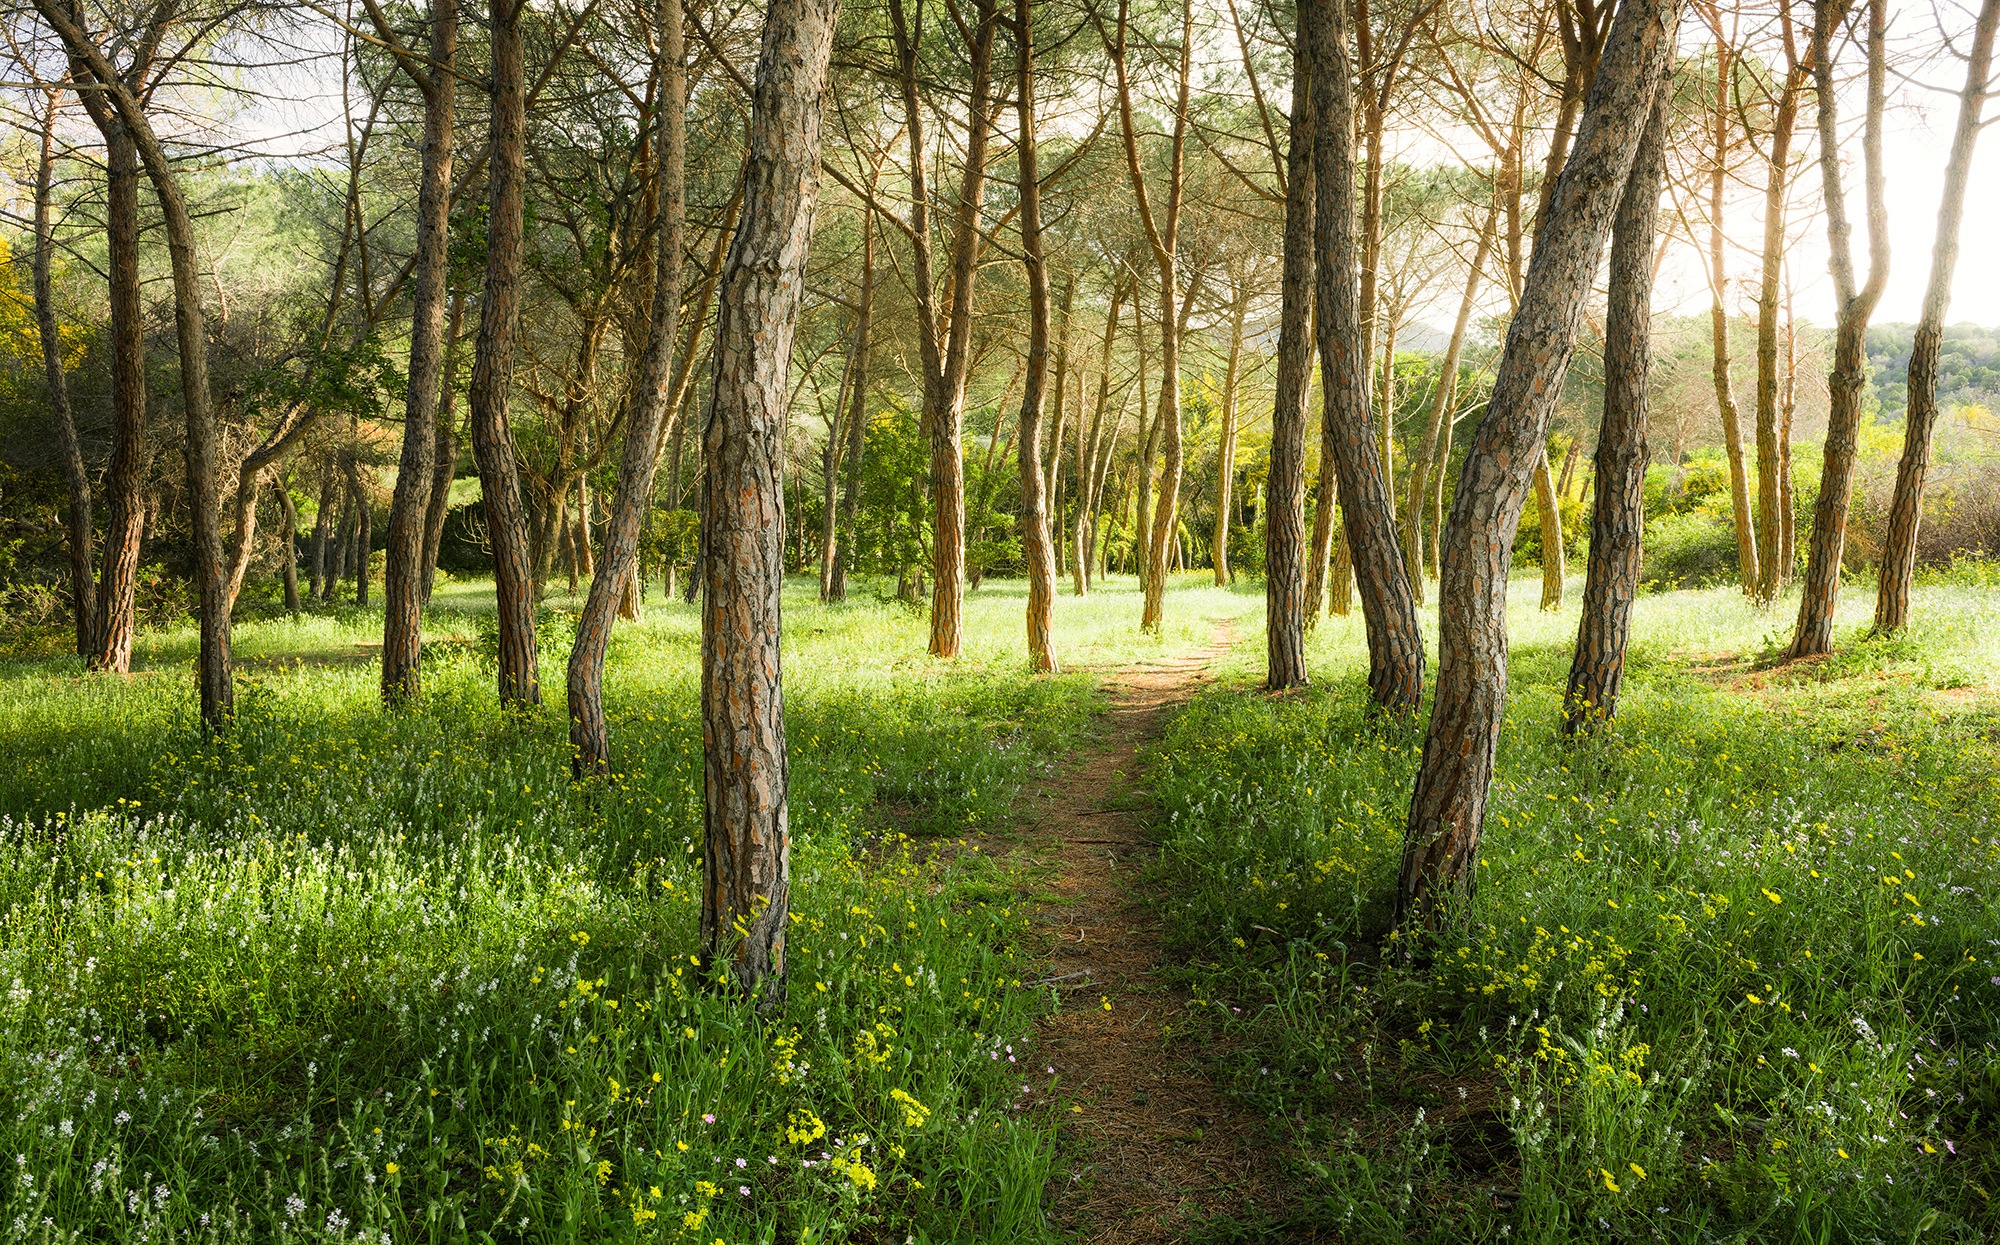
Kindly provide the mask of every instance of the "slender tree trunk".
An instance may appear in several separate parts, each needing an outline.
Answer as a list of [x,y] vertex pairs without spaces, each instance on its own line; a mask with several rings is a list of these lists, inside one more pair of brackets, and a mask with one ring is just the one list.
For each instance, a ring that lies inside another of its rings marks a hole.
[[1869,234],[1869,271],[1864,285],[1856,287],[1845,193],[1843,189],[1832,48],[1847,9],[1842,0],[1814,0],[1813,55],[1824,201],[1837,312],[1834,354],[1828,382],[1829,408],[1821,478],[1795,634],[1786,656],[1794,659],[1830,653],[1867,373],[1866,329],[1889,275],[1889,241],[1882,153],[1883,114],[1886,90],[1886,0],[1869,0],[1867,101],[1863,145],[1865,193]]
[[1780,436],[1778,335],[1790,152],[1806,72],[1797,55],[1789,10],[1780,14],[1788,67],[1773,119],[1768,162],[1757,332],[1757,460],[1758,468],[1757,535],[1758,575],[1755,597],[1762,604],[1774,600],[1784,575],[1781,570],[1783,469]]
[[1017,153],[1020,231],[1029,296],[1029,340],[1019,420],[1018,451],[1021,529],[1029,582],[1025,617],[1027,652],[1036,673],[1051,673],[1057,668],[1051,637],[1055,571],[1054,552],[1041,458],[1044,393],[1049,369],[1050,305],[1047,260],[1043,252],[1034,68],[1033,0],[1015,0]]
[[431,7],[430,64],[426,69],[407,59],[403,63],[425,99],[412,292],[412,318],[403,438],[389,518],[384,586],[385,615],[381,686],[384,701],[392,704],[416,697],[420,691],[421,622],[426,590],[425,541],[438,438],[436,424],[446,348],[451,184],[455,138],[455,70],[458,12],[456,0],[435,0]]
[[[1134,569],[1143,595],[1150,569],[1147,559],[1146,532],[1146,516],[1150,513],[1153,469],[1158,447],[1159,423],[1150,413],[1145,392],[1145,362],[1144,317],[1135,306],[1135,337],[1138,372],[1139,404],[1134,493],[1136,512],[1131,525]],[[1135,305],[1139,297],[1135,288]]]
[[1323,388],[1340,491],[1344,529],[1359,585],[1370,650],[1369,684],[1376,705],[1394,714],[1414,713],[1422,697],[1424,653],[1412,596],[1399,556],[1387,488],[1371,434],[1369,404],[1371,361],[1364,353],[1359,315],[1352,197],[1342,192],[1353,183],[1352,118],[1343,5],[1331,0],[1318,0],[1307,50],[1313,58],[1311,85],[1318,119],[1315,154],[1318,338]]
[[1304,652],[1304,631],[1318,615],[1322,575],[1307,573],[1304,516],[1304,465],[1313,338],[1315,188],[1312,174],[1316,126],[1310,86],[1309,6],[1301,5],[1296,16],[1282,255],[1280,318],[1269,471],[1265,493],[1266,541],[1267,689],[1275,691],[1306,685],[1309,679]]
[[863,246],[861,289],[857,309],[848,415],[846,420],[845,475],[840,503],[840,533],[828,596],[830,601],[845,601],[850,565],[854,559],[859,528],[858,522],[867,415],[866,399],[875,279],[875,225],[872,205],[864,205],[862,220]]
[[1543,583],[1540,608],[1545,611],[1559,610],[1562,605],[1566,570],[1559,502],[1545,444],[1534,469],[1533,479],[1537,499],[1541,542]]
[[356,607],[368,606],[372,566],[372,502],[362,481],[357,477],[355,488],[357,520],[357,535],[355,551]]
[[509,407],[519,311],[525,189],[525,69],[521,21],[527,0],[490,0],[492,73],[486,269],[469,402],[469,423],[495,565],[499,645],[498,691],[502,705],[535,706],[541,701],[537,664],[535,605],[536,579],[512,434]]
[[336,512],[339,476],[329,459],[321,466],[321,485],[309,550],[310,597],[323,605],[331,596],[330,572],[332,545],[338,531]]
[[[654,166],[659,183],[656,195],[654,281],[640,380],[627,421],[618,477],[606,531],[603,559],[595,568],[566,674],[573,773],[578,778],[609,772],[609,740],[603,702],[604,667],[614,617],[628,581],[635,577],[638,546],[653,493],[661,430],[667,414],[675,345],[678,341],[685,226],[685,59],[682,0],[656,0],[654,18],[658,39],[659,115]],[[782,374],[776,380],[781,394],[786,381]]]
[[1733,390],[1729,321],[1724,302],[1727,286],[1727,261],[1723,218],[1730,137],[1731,95],[1733,60],[1731,49],[1718,31],[1716,46],[1717,90],[1712,135],[1714,157],[1709,174],[1709,260],[1712,298],[1710,311],[1713,382],[1730,474],[1732,512],[1739,554],[1739,581],[1746,594],[1755,595],[1759,579],[1758,542],[1750,501],[1739,410]]
[[1232,488],[1234,480],[1236,451],[1238,386],[1245,325],[1249,307],[1248,285],[1240,288],[1231,316],[1230,341],[1226,365],[1218,449],[1216,513],[1214,526],[1212,562],[1217,586],[1227,586],[1230,580],[1227,544],[1231,521]]
[[1908,369],[1905,440],[1883,542],[1874,625],[1877,633],[1893,633],[1907,627],[1924,493],[1938,411],[1937,384],[1942,335],[1956,265],[1969,173],[1982,119],[1991,73],[1996,22],[2000,22],[2000,0],[1983,0],[1976,26],[1939,208],[1932,264]]
[[736,986],[773,1008],[784,1000],[789,912],[789,848],[786,752],[781,673],[780,600],[783,583],[781,446],[791,355],[816,197],[823,104],[837,12],[834,0],[773,0],[767,9],[751,119],[743,214],[722,278],[705,449],[704,525],[711,541],[703,615],[704,820],[705,828],[702,957],[710,973],[729,972]]
[[96,589],[95,649],[87,661],[93,668],[120,674],[129,673],[135,628],[136,589],[146,512],[144,488],[149,463],[146,444],[147,404],[144,327],[138,254],[140,165],[136,144],[100,91],[85,91],[85,103],[106,139],[106,218],[112,394],[112,447],[103,486],[106,516],[101,567]]
[[422,603],[427,606],[432,594],[444,523],[450,509],[450,491],[455,476],[459,450],[456,410],[456,382],[460,337],[465,301],[464,293],[453,293],[446,334],[446,349],[441,373],[432,462],[432,481],[426,503],[422,572]]
[[1402,514],[1402,543],[1406,578],[1415,601],[1421,605],[1424,598],[1423,522],[1432,469],[1457,399],[1458,372],[1466,335],[1476,303],[1483,270],[1492,248],[1498,217],[1497,201],[1488,212],[1467,276],[1461,301],[1440,370],[1423,441],[1409,468],[1409,495]]
[[1434,920],[1447,895],[1470,890],[1502,721],[1507,677],[1506,592],[1512,545],[1528,494],[1534,462],[1574,347],[1577,322],[1596,275],[1610,229],[1672,54],[1680,14],[1676,0],[1626,0],[1618,9],[1594,77],[1573,152],[1563,168],[1538,235],[1518,310],[1510,324],[1492,396],[1462,473],[1444,543],[1440,588],[1440,665],[1432,713],[1412,804],[1397,895],[1397,921]]
[[274,481],[273,487],[280,504],[283,522],[280,534],[281,539],[283,587],[286,611],[295,616],[302,610],[297,567],[297,542],[298,538],[296,505],[291,495],[288,481]]
[[1605,338],[1605,398],[1595,458],[1595,488],[1590,555],[1587,561],[1582,616],[1562,710],[1565,734],[1593,731],[1616,712],[1628,646],[1631,610],[1640,585],[1644,523],[1644,487],[1648,458],[1647,435],[1653,245],[1657,234],[1657,206],[1664,174],[1669,108],[1662,89],[1637,152],[1613,225]]
[[54,304],[52,273],[53,257],[52,183],[55,159],[54,134],[60,94],[49,91],[42,121],[34,194],[33,302],[51,416],[63,462],[67,494],[66,541],[70,564],[71,592],[77,654],[87,663],[97,654],[97,617],[92,495],[73,416]]
[[1779,437],[1780,537],[1778,560],[1781,587],[1789,585],[1794,578],[1796,562],[1795,506],[1792,461],[1792,434],[1796,405],[1796,329],[1791,306],[1791,291],[1787,279],[1785,337],[1785,360],[1780,414]]

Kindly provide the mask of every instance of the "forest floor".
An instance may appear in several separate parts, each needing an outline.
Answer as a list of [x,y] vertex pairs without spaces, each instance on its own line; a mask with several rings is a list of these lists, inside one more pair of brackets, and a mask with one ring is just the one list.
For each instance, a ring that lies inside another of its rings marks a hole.
[[1159,738],[1171,716],[1213,679],[1213,668],[1236,642],[1235,627],[1219,621],[1207,646],[1104,671],[1108,704],[1097,743],[1042,788],[1027,792],[1032,835],[1017,852],[1024,862],[1046,871],[1047,901],[1037,917],[1048,955],[1045,981],[1059,991],[1065,1004],[1042,1022],[1042,1053],[1055,1074],[1058,1094],[1071,1102],[1063,1148],[1056,1166],[1055,1209],[1061,1227],[1085,1242],[1121,1245],[1179,1240],[1209,1221],[1269,1217],[1283,1199],[1272,1124],[1224,1096],[1200,1061],[1173,1040],[1174,1021],[1187,1013],[1188,993],[1162,973],[1172,960],[1163,942],[1146,872],[1159,843],[1148,824],[1155,808],[1141,780],[1139,751]]

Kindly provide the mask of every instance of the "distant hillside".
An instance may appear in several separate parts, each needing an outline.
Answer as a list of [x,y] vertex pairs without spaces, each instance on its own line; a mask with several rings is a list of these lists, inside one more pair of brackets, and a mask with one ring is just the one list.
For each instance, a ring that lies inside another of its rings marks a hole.
[[[2000,390],[2000,330],[1965,323],[1946,327],[1939,364],[1938,397],[1948,404],[1978,403],[1992,405]],[[1915,326],[1907,323],[1874,324],[1867,333],[1867,353],[1872,372],[1872,383],[1885,419],[1897,417],[1905,406],[1908,371]]]

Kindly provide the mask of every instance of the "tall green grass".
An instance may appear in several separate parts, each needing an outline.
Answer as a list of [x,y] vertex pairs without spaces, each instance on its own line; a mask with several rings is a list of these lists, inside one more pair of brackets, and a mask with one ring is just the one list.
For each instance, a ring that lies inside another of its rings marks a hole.
[[1391,938],[1387,923],[1422,727],[1384,724],[1362,710],[1360,621],[1323,623],[1312,650],[1319,683],[1306,695],[1272,700],[1245,686],[1253,662],[1179,718],[1149,764],[1166,814],[1165,913],[1200,1000],[1191,1039],[1221,1037],[1218,1070],[1244,1099],[1290,1121],[1303,1196],[1299,1222],[1358,1240],[1839,1240],[1982,1239],[1997,1228],[2000,989],[1995,753],[2000,598],[1946,584],[1920,590],[1908,639],[1862,641],[1867,600],[1849,601],[1839,657],[1780,670],[1765,664],[1787,618],[1753,610],[1730,590],[1657,595],[1640,601],[1629,680],[1618,718],[1602,738],[1568,745],[1555,730],[1576,615],[1543,616],[1517,591],[1510,705],[1474,894],[1435,937]]
[[[524,716],[499,711],[477,589],[444,594],[428,625],[424,701],[408,713],[383,712],[370,648],[380,617],[353,610],[240,626],[239,720],[223,738],[204,741],[195,725],[186,630],[145,636],[130,681],[82,675],[71,662],[19,662],[0,669],[0,1083],[1,1241],[769,1241],[1042,1239],[1053,1121],[1014,1107],[1050,1080],[1026,1054],[1045,995],[1025,986],[1023,883],[966,832],[1008,826],[1013,795],[1084,740],[1097,699],[1090,677],[1028,678],[1020,650],[1020,595],[998,585],[970,598],[968,656],[949,666],[925,658],[923,619],[872,596],[827,609],[796,586],[784,601],[794,863],[790,997],[763,1013],[696,982],[700,829],[698,613],[661,603],[617,632],[609,677],[614,779],[572,785],[561,704]],[[1254,597],[1191,589],[1173,594],[1166,635],[1136,636],[1137,598],[1128,581],[1086,601],[1061,601],[1057,628],[1067,656],[1123,661],[1208,636],[1203,615],[1250,610]],[[559,693],[568,624],[559,599],[542,626],[544,684]]]

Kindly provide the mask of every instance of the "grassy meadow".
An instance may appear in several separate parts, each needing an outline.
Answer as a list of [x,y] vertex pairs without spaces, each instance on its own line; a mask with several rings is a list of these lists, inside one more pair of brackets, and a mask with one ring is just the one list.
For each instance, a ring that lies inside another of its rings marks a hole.
[[[789,999],[766,1016],[696,986],[700,772],[698,611],[657,602],[616,636],[608,679],[615,779],[572,785],[560,703],[531,716],[501,714],[492,687],[490,611],[476,585],[444,587],[429,621],[423,703],[393,716],[377,703],[379,614],[349,609],[239,626],[239,721],[222,740],[202,742],[194,716],[191,628],[144,636],[130,681],[84,676],[73,660],[0,664],[0,1155],[18,1156],[0,1181],[0,1241],[726,1242],[1042,1240],[1055,1120],[1014,1108],[1050,1080],[1026,1056],[1034,1019],[1049,1002],[1023,955],[1025,880],[970,835],[1008,826],[1010,798],[1082,741],[1098,698],[1090,676],[1026,677],[1019,585],[991,584],[969,598],[967,658],[949,669],[926,658],[923,618],[869,592],[829,610],[800,582],[785,601],[794,907]],[[1133,581],[1057,609],[1065,660],[1118,663],[1208,640],[1212,617],[1255,615],[1262,591],[1180,590],[1163,636],[1138,637]],[[542,681],[559,698],[573,602],[557,598],[543,621]]]
[[1601,739],[1564,744],[1556,720],[1576,625],[1575,582],[1568,608],[1542,616],[1525,581],[1512,594],[1512,696],[1474,896],[1436,936],[1396,939],[1386,929],[1421,731],[1369,719],[1354,683],[1363,640],[1358,620],[1323,624],[1309,650],[1321,679],[1306,694],[1274,699],[1253,691],[1260,655],[1240,650],[1234,674],[1177,720],[1151,760],[1164,810],[1163,911],[1199,1002],[1188,1040],[1218,1049],[1217,1075],[1283,1126],[1302,1203],[1287,1223],[1214,1224],[1213,1239],[1283,1239],[1310,1229],[1357,1241],[1975,1241],[1998,1230],[2000,1026],[2000,827],[1996,822],[1995,746],[2000,730],[2000,595],[1943,582],[1919,588],[1908,638],[1863,640],[1872,591],[1849,584],[1838,656],[1822,663],[1774,666],[1794,605],[1759,612],[1728,588],[1643,597],[1620,716]]

